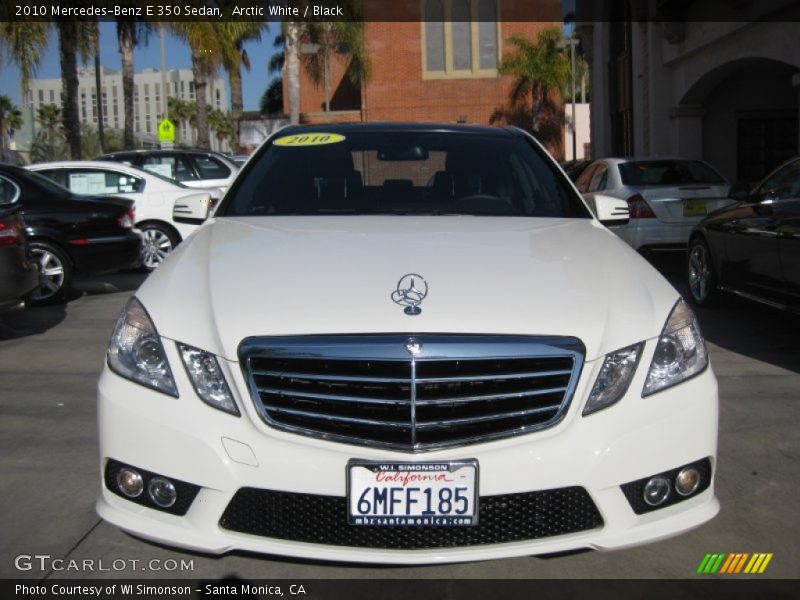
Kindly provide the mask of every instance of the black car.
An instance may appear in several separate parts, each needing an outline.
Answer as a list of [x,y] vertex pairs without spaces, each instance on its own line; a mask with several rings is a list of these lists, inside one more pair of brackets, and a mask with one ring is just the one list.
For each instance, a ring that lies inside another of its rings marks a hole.
[[28,254],[24,227],[17,202],[19,191],[12,183],[0,177],[0,311],[16,306],[38,286],[38,271],[35,263]]
[[153,171],[180,183],[195,187],[202,186],[227,188],[233,175],[237,172],[239,167],[228,157],[220,153],[208,150],[194,149],[182,149],[166,150],[155,149],[113,152],[100,156],[94,160],[121,162],[127,163],[140,169]]
[[741,184],[732,187],[730,194],[735,203],[712,213],[697,225],[690,236],[687,261],[688,281],[692,299],[699,305],[710,305],[720,299],[720,291],[727,291],[800,314],[800,155],[782,164],[752,190]]
[[39,284],[30,297],[32,304],[43,304],[62,298],[69,288],[74,274],[96,275],[136,267],[140,262],[142,240],[139,232],[133,229],[134,215],[132,200],[120,198],[94,198],[75,195],[45,177],[16,166],[0,165],[0,183],[18,190],[15,202],[23,219],[31,253],[38,264]]

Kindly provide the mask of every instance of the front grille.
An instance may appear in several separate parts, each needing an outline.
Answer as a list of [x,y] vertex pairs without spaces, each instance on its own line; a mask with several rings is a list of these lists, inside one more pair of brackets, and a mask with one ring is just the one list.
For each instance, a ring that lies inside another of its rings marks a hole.
[[479,504],[479,523],[474,527],[368,526],[352,526],[348,524],[346,497],[292,493],[250,488],[240,488],[227,507],[220,521],[220,527],[232,531],[277,539],[336,546],[394,549],[418,549],[472,546],[530,540],[585,531],[601,527],[604,521],[587,491],[580,486],[542,491],[481,497]]
[[414,451],[479,442],[527,433],[556,425],[567,409],[583,363],[584,347],[575,338],[539,338],[508,336],[459,336],[423,335],[412,338],[422,349],[414,356],[406,348],[409,335],[267,338],[248,338],[240,348],[240,359],[255,405],[264,421],[274,428],[336,441]]

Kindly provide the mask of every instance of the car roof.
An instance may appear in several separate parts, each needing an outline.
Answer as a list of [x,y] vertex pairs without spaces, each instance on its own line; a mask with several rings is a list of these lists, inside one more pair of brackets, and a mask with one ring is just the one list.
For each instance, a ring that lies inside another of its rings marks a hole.
[[418,123],[396,122],[374,122],[366,123],[321,124],[317,125],[291,125],[283,128],[276,132],[282,135],[290,135],[313,131],[316,132],[345,134],[349,132],[376,132],[380,133],[401,132],[425,132],[448,133],[462,133],[503,137],[521,135],[520,131],[514,128],[505,128],[482,125],[456,124],[450,123]]
[[26,167],[30,170],[37,170],[49,168],[82,168],[115,169],[120,169],[148,174],[148,172],[131,165],[106,161],[93,160],[89,161],[54,161],[30,164]]
[[211,154],[225,158],[229,158],[228,156],[218,151],[205,149],[193,148],[156,149],[143,149],[125,150],[112,152],[101,155],[96,159],[106,158],[118,156],[126,156],[144,154],[178,153],[199,154]]

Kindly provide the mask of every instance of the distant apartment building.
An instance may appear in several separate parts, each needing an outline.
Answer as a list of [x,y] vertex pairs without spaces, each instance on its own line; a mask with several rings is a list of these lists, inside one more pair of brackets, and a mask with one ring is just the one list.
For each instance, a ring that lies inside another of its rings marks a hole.
[[[147,146],[158,144],[157,131],[158,123],[162,120],[167,96],[163,91],[161,71],[151,68],[134,74],[134,135]],[[101,80],[101,96],[104,124],[107,128],[123,130],[124,126],[122,74],[118,71],[103,66]],[[81,123],[98,127],[97,92],[94,68],[79,68],[78,108]],[[25,103],[33,106],[34,114],[42,104],[54,103],[61,106],[62,78],[41,78],[31,80],[31,94]],[[175,69],[166,71],[167,95],[188,101],[195,101],[195,88],[191,69]],[[209,106],[222,110],[229,110],[227,91],[223,78],[215,78],[207,85],[207,101]],[[196,129],[187,123],[183,123],[177,137],[182,143],[192,145],[196,137]],[[211,144],[213,149],[220,149],[218,140],[212,135]]]

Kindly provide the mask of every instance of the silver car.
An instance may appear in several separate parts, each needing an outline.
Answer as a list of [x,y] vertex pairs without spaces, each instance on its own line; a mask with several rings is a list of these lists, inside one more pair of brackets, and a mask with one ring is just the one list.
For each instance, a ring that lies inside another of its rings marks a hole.
[[733,202],[728,196],[730,183],[712,167],[704,161],[678,158],[628,159],[611,158],[596,161],[583,171],[575,184],[591,207],[599,195],[625,199],[628,203],[631,218],[627,225],[616,226],[611,229],[638,251],[684,249],[693,226],[711,212]]

